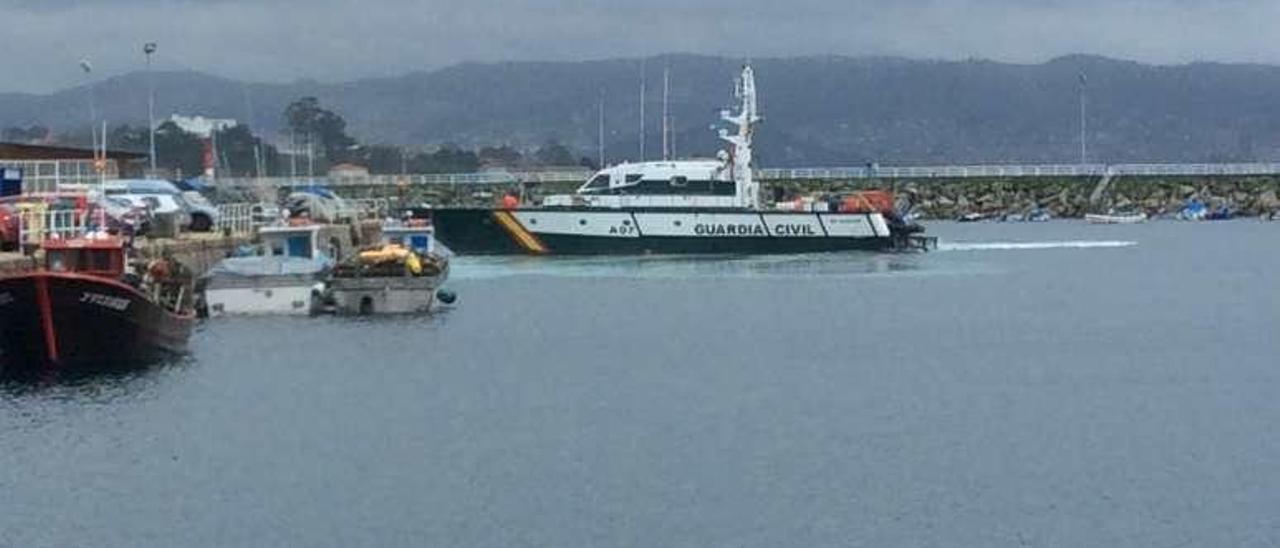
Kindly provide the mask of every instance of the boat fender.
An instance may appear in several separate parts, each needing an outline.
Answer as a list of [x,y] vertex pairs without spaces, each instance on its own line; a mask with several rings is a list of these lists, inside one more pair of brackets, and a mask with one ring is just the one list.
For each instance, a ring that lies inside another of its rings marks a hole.
[[456,301],[457,297],[456,293],[445,289],[441,289],[437,291],[436,297],[439,301],[445,304],[452,304]]
[[420,276],[423,271],[423,266],[416,253],[409,253],[405,259],[405,265],[408,272],[413,276]]

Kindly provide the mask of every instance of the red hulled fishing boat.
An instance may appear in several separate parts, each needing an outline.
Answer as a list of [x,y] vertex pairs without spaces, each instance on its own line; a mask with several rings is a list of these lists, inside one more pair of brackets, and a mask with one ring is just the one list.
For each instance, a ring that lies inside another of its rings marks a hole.
[[115,235],[44,242],[45,263],[37,270],[0,276],[0,371],[8,376],[89,370],[136,364],[169,354],[184,352],[194,323],[189,277],[179,275],[180,266],[168,260],[154,261],[143,274],[126,272],[125,244]]

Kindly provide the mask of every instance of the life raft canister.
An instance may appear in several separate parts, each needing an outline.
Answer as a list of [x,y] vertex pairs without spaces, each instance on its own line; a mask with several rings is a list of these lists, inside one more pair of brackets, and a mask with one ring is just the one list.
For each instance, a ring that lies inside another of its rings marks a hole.
[[519,200],[516,196],[509,194],[504,194],[500,201],[502,209],[510,210],[519,208]]
[[888,214],[894,212],[894,195],[890,192],[879,190],[867,190],[855,192],[842,198],[839,208],[840,212],[870,213],[877,212]]

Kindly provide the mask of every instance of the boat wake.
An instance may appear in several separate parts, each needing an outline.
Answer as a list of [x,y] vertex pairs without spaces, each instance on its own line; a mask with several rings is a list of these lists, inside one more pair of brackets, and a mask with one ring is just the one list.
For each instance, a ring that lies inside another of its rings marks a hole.
[[1132,241],[1058,241],[1022,242],[939,242],[937,251],[974,251],[1067,249],[1114,248],[1122,248],[1136,246],[1138,242]]

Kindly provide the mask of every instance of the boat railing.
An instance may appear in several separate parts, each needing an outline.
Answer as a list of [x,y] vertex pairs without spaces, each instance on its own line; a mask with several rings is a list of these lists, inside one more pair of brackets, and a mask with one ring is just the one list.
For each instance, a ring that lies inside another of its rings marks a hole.
[[52,209],[43,204],[34,204],[19,209],[19,241],[23,249],[32,249],[40,247],[47,241],[81,238],[106,229],[106,218],[105,211],[101,209],[87,211],[82,209]]

